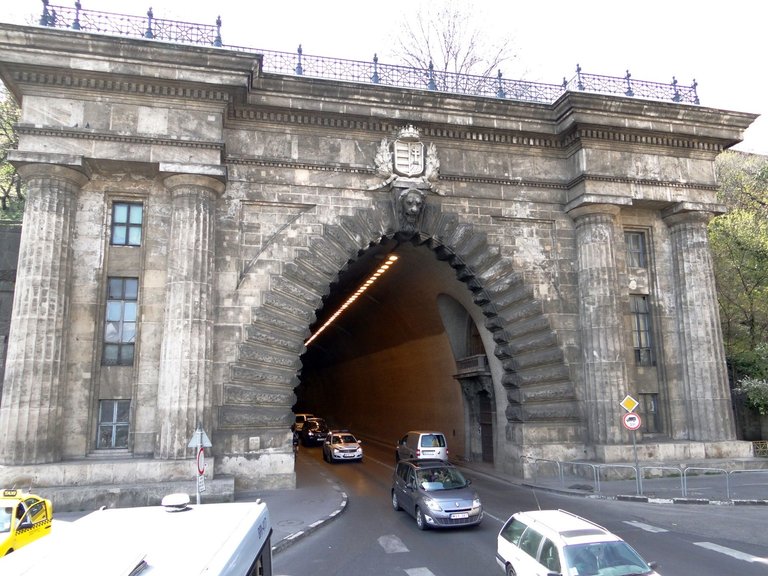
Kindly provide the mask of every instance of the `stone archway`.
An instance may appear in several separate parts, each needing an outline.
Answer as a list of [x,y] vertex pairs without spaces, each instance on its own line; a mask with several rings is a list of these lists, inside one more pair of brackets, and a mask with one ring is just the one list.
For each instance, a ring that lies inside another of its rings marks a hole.
[[[254,310],[252,323],[245,327],[246,338],[239,346],[238,359],[231,365],[230,379],[224,386],[223,402],[219,412],[216,444],[222,447],[219,460],[226,471],[228,458],[242,458],[245,437],[259,436],[258,446],[248,445],[256,451],[290,446],[287,431],[291,421],[301,355],[317,310],[341,272],[370,247],[392,238],[426,247],[455,270],[456,277],[465,284],[485,319],[484,326],[492,335],[495,347],[492,352],[502,366],[500,384],[506,395],[495,399],[495,410],[504,409],[506,427],[539,426],[579,427],[580,421],[575,390],[557,338],[540,303],[510,261],[501,256],[499,248],[488,243],[486,234],[454,212],[443,211],[439,197],[428,197],[417,222],[404,221],[394,198],[377,200],[371,205],[324,227],[322,236],[317,238],[277,275],[272,276],[270,290],[263,295],[261,306]],[[498,445],[509,443],[515,436],[507,430],[497,429]],[[500,465],[511,470],[517,463],[507,462]]]

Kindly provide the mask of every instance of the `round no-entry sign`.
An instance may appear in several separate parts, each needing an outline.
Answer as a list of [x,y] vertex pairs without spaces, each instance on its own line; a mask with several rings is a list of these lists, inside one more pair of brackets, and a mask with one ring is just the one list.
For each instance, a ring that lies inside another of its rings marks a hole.
[[633,431],[639,429],[642,423],[641,419],[639,415],[635,413],[630,412],[626,413],[622,416],[622,422],[624,427],[629,430]]
[[203,475],[205,471],[205,460],[204,449],[201,445],[198,450],[197,459],[197,467],[199,475]]

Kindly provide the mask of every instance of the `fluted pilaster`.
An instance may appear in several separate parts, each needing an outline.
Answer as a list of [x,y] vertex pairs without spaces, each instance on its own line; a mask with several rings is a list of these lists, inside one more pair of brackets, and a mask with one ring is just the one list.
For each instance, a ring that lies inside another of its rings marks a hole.
[[162,459],[179,459],[191,456],[187,445],[198,423],[210,425],[211,409],[212,326],[212,306],[214,251],[214,220],[215,198],[225,189],[222,183],[208,176],[182,174],[169,177],[164,181],[172,196],[172,211],[168,253],[166,305],[158,391],[158,405],[159,433],[155,456]]
[[19,257],[2,400],[0,407],[0,463],[14,465],[54,462],[60,460],[62,422],[63,414],[60,400],[65,385],[67,356],[65,330],[68,321],[72,265],[71,241],[73,236],[78,192],[88,179],[80,172],[71,168],[52,164],[23,164],[17,168],[27,186],[27,194]]
[[681,396],[684,403],[675,413],[685,413],[685,422],[673,419],[672,423],[674,436],[696,441],[734,440],[735,432],[715,282],[707,234],[707,223],[713,214],[706,212],[692,211],[673,214],[665,218],[671,236],[677,325],[683,390]]
[[624,351],[624,333],[619,304],[619,288],[615,254],[616,240],[616,219],[620,207],[609,205],[589,205],[572,210],[569,214],[575,221],[578,262],[579,306],[584,369],[584,388],[583,401],[590,443],[598,444],[622,443],[621,410],[620,403],[627,391],[627,376]]

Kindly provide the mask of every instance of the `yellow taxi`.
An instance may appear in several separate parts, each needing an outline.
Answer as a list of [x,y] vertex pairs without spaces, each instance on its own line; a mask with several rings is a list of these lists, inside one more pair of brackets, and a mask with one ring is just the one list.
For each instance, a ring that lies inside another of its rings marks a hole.
[[52,523],[53,509],[51,501],[23,491],[14,489],[4,489],[0,498],[0,556],[3,556],[29,543],[50,533]]

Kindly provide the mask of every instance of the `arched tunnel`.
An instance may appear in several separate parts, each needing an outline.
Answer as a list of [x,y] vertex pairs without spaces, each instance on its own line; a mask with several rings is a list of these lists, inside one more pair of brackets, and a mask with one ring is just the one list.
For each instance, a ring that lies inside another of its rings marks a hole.
[[[455,270],[428,247],[408,241],[389,240],[367,250],[349,264],[330,288],[311,328],[312,336],[302,357],[294,412],[309,412],[325,418],[330,427],[349,429],[362,437],[392,445],[409,429],[436,429],[445,433],[452,458],[493,462],[495,430],[498,425],[492,369],[494,361],[492,336],[483,326],[484,315],[473,301],[469,287],[457,278]],[[344,306],[356,291],[360,296]]]

